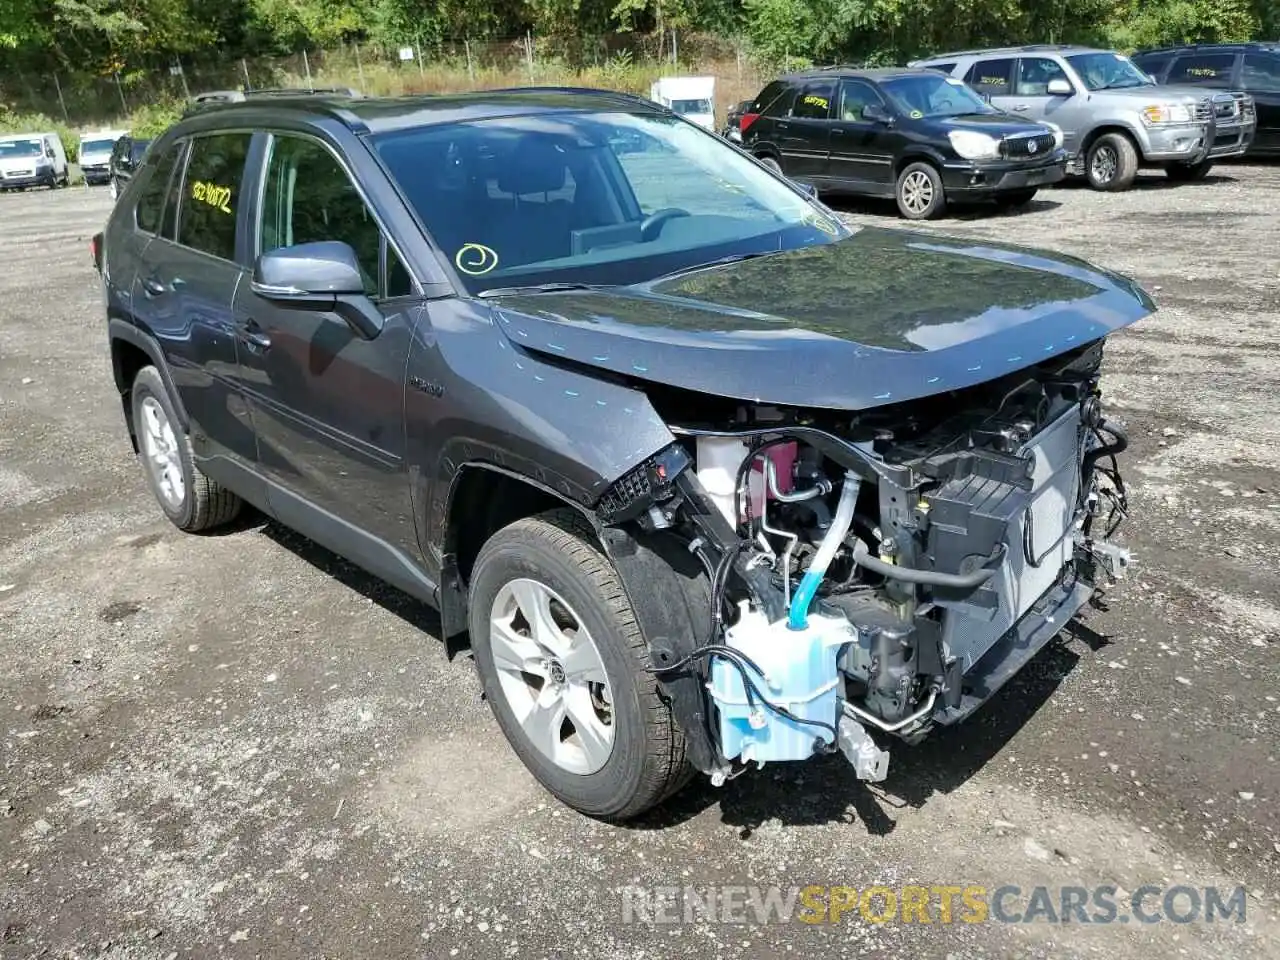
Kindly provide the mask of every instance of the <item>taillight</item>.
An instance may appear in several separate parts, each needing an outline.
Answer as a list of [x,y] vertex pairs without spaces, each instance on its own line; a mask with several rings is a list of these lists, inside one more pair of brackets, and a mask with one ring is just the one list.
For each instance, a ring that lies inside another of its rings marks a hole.
[[740,117],[739,128],[741,133],[746,134],[748,127],[761,115],[758,113],[745,113]]
[[102,245],[103,237],[102,233],[97,233],[91,239],[90,243],[91,255],[95,268],[101,272],[102,264]]

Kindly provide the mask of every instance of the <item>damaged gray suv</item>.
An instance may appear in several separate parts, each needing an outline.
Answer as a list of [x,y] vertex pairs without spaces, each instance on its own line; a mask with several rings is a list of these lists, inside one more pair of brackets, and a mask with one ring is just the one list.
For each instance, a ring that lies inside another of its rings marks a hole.
[[155,141],[92,248],[104,282],[106,333],[128,432],[161,510],[181,529],[200,532],[230,521],[246,502],[439,610],[444,635],[468,632],[485,694],[511,747],[547,789],[580,812],[608,819],[634,818],[701,772],[718,785],[754,766],[842,751],[862,779],[884,779],[891,741],[914,742],[971,714],[1057,633],[1128,556],[1108,539],[1125,510],[1116,457],[1127,441],[1099,402],[1103,341],[1155,308],[1133,282],[1059,254],[890,229],[850,229],[803,190],[715,136],[645,100],[597,91],[532,89],[397,101],[307,95],[218,105],[180,122]]

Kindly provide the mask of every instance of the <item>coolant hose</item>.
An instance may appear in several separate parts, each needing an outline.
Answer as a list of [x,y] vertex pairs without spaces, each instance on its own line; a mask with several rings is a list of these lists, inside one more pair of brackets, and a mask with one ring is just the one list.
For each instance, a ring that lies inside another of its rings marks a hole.
[[845,538],[852,523],[861,480],[856,473],[850,471],[846,473],[836,512],[830,526],[792,599],[788,619],[788,629],[803,630],[807,628],[807,613],[813,598],[840,545]]

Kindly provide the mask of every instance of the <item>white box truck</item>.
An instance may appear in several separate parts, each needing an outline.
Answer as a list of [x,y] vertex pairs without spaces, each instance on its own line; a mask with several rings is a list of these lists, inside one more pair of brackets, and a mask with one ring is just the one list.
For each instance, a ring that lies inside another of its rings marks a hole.
[[0,190],[5,191],[43,185],[51,188],[68,185],[69,173],[64,147],[58,133],[43,133],[15,134],[0,135]]
[[664,77],[652,83],[650,99],[668,108],[692,122],[711,130],[715,131],[715,77]]
[[114,147],[121,137],[127,135],[128,130],[104,130],[82,133],[79,142],[79,164],[85,183],[90,185],[107,183],[111,180],[110,161]]

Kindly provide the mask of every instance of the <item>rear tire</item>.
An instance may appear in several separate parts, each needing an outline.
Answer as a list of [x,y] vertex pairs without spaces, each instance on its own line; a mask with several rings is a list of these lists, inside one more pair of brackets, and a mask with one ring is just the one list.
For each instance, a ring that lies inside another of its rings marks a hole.
[[1203,180],[1213,166],[1213,160],[1204,160],[1197,164],[1179,163],[1172,163],[1166,166],[1166,173],[1170,180],[1177,182],[1190,182]]
[[1138,169],[1138,153],[1132,141],[1122,133],[1105,133],[1091,144],[1086,156],[1086,173],[1090,186],[1096,190],[1114,192],[1129,189],[1136,177]]
[[139,371],[133,383],[131,401],[133,425],[138,444],[139,458],[155,498],[169,520],[180,529],[191,533],[209,530],[233,520],[242,510],[243,502],[236,494],[223,488],[203,474],[195,464],[188,435],[182,427],[162,378],[155,366],[146,366]]
[[946,199],[941,178],[937,170],[929,163],[918,161],[907,165],[899,175],[895,190],[895,197],[899,211],[906,218],[912,220],[934,219],[942,215],[946,207]]
[[572,509],[560,509],[514,522],[493,535],[481,549],[470,578],[469,624],[472,648],[485,695],[505,738],[533,776],[562,802],[588,816],[617,821],[632,818],[656,805],[686,783],[691,769],[685,761],[685,739],[648,668],[651,664],[647,645],[618,576],[585,521]]

